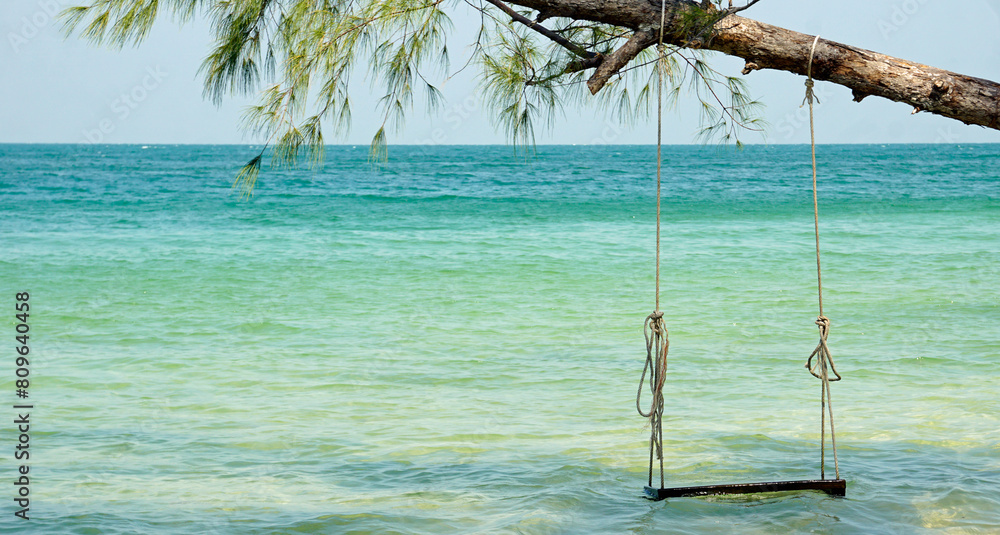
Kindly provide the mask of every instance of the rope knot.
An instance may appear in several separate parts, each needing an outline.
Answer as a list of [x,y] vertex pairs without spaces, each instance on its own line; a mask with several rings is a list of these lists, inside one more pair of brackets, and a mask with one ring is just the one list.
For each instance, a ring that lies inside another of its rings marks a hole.
[[806,90],[806,94],[801,107],[806,105],[806,103],[810,104],[810,110],[813,102],[821,102],[815,96],[813,89],[815,85],[813,80],[812,73],[813,61],[816,49],[816,46],[820,38],[817,34],[810,50],[807,72],[807,79],[805,82]]
[[[813,376],[822,380],[832,382],[842,380],[835,367],[833,359],[827,343],[827,338],[829,333],[831,322],[827,317],[820,315],[814,323],[819,327],[820,337],[819,343],[810,355],[805,366]],[[828,370],[833,372],[834,377],[830,378],[828,375]]]
[[800,108],[807,104],[811,104],[815,101],[817,103],[821,103],[819,99],[815,95],[814,91],[815,83],[812,78],[808,78],[805,82],[806,90],[806,94],[804,99]]
[[647,317],[646,323],[652,332],[656,335],[665,338],[667,331],[665,327],[665,323],[663,319],[664,315],[662,311],[656,310]]
[[828,335],[830,329],[831,323],[827,317],[820,315],[814,323],[819,327],[821,338],[826,339]]

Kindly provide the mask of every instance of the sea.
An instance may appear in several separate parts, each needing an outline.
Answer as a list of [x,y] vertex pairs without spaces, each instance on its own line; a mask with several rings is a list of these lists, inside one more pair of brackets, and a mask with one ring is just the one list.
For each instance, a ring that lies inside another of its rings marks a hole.
[[[829,346],[841,381],[831,383],[837,462],[827,433],[825,477],[847,480],[845,498],[802,492],[646,500],[650,427],[635,408],[646,353],[642,322],[655,309],[656,169],[654,146],[538,146],[526,155],[508,146],[392,146],[387,162],[372,162],[366,146],[329,146],[322,164],[264,168],[250,199],[231,187],[237,172],[260,146],[0,145],[0,306],[3,310],[0,392],[0,532],[70,534],[405,534],[1000,533],[1000,145],[821,145],[816,149],[824,314],[831,319]],[[663,149],[660,301],[670,340],[663,420],[664,477],[668,487],[820,478],[821,384],[804,366],[819,339],[814,219],[809,146],[670,146]]]

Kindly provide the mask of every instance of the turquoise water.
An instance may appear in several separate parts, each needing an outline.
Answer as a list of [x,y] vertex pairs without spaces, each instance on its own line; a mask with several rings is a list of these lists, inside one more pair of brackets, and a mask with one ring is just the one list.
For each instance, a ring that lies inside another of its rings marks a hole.
[[[31,521],[16,519],[9,483],[0,530],[43,533],[779,533],[1000,533],[1000,326],[1000,146],[821,146],[819,152],[826,313],[834,323],[829,342],[844,380],[833,385],[840,467],[849,489],[845,500],[809,493],[646,501],[640,497],[646,474],[648,432],[633,403],[644,354],[642,323],[653,303],[653,147],[539,147],[536,159],[524,161],[504,147],[396,147],[387,165],[371,167],[364,147],[331,147],[321,172],[265,170],[255,198],[244,203],[228,188],[235,171],[253,152],[245,147],[185,147],[0,145],[1,306],[13,308],[15,291],[31,292]],[[735,152],[703,147],[665,148],[663,302],[671,344],[664,429],[668,485],[819,478],[819,384],[802,366],[818,340],[808,147],[776,146]],[[14,480],[14,358],[9,339],[0,378],[7,409],[0,437],[0,472]],[[11,340],[16,322],[2,322]]]

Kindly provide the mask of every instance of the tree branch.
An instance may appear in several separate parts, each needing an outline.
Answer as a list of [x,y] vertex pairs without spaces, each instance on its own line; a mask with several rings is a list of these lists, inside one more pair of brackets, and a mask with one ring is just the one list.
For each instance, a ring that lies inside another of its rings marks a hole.
[[744,6],[732,6],[732,0],[730,0],[730,6],[724,11],[726,16],[735,14],[748,9],[760,1],[761,0],[752,0]]
[[[829,81],[852,89],[856,101],[872,95],[907,104],[910,110],[915,108],[964,122],[1000,130],[1000,83],[971,77],[835,42],[821,40],[817,46],[813,69],[814,79]],[[702,5],[688,0],[661,0],[666,3],[667,20],[664,32],[664,43],[680,47],[700,46],[747,60],[746,72],[758,69],[775,69],[802,75],[806,72],[812,36],[730,14],[717,22],[709,42],[694,43],[681,31],[679,18],[671,15]],[[637,35],[641,32],[656,33],[660,26],[660,0],[509,0],[518,5],[544,12],[554,17],[564,17],[630,28],[636,32],[630,42],[614,53],[615,62],[608,56],[588,83],[592,92],[600,89],[614,73],[637,54],[642,40]],[[732,9],[746,9],[757,2],[752,0],[745,7]]]
[[[814,79],[829,81],[852,89],[856,102],[870,95],[878,96],[963,122],[1000,130],[1000,84],[985,79],[975,78],[831,41],[819,39],[813,61],[812,75]],[[809,53],[814,37],[737,16],[730,16],[716,25],[717,33],[707,48],[745,59],[755,69],[776,69],[806,75]]]
[[597,57],[596,53],[588,51],[554,32],[542,26],[537,22],[530,19],[518,13],[509,6],[498,0],[485,0],[489,3],[495,6],[508,15],[515,21],[520,23],[535,31],[553,41],[579,57],[587,59]]
[[587,83],[588,88],[592,94],[596,94],[600,89],[604,87],[610,78],[639,54],[645,48],[657,42],[658,31],[647,31],[641,30],[634,33],[621,47],[605,57],[599,64]]
[[563,73],[566,74],[582,71],[599,66],[606,58],[603,54],[598,53],[594,57],[588,58],[583,58],[569,63],[564,69]]

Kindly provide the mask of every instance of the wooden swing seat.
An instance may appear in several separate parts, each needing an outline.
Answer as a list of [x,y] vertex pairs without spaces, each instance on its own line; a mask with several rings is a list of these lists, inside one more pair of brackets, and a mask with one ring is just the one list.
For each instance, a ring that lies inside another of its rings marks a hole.
[[814,490],[824,492],[828,495],[842,497],[846,495],[846,481],[842,479],[824,479],[820,480],[806,480],[775,482],[731,484],[665,488],[658,489],[646,486],[644,490],[645,497],[650,500],[659,501],[667,498],[759,493]]

